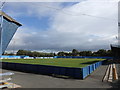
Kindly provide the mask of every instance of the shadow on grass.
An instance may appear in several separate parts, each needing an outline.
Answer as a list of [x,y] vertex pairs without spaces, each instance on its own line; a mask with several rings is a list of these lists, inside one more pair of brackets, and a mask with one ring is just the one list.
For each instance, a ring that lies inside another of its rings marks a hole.
[[80,63],[81,64],[92,64],[97,62],[99,61],[90,61],[92,62],[88,62]]

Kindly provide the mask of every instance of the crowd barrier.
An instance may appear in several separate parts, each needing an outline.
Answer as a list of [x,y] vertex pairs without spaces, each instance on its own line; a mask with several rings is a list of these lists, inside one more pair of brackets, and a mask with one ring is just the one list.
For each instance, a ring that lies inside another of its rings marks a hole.
[[99,61],[101,62],[98,62],[88,66],[82,68],[82,75],[83,73],[82,79],[84,79],[85,78],[98,68],[98,67],[102,65],[104,61]]
[[31,58],[28,56],[9,56],[4,55],[0,56],[1,59],[20,59],[27,58]]
[[95,59],[93,58],[102,59],[113,59],[113,57],[101,57],[89,56],[54,56],[54,58],[91,58]]
[[95,58],[100,59],[113,59],[113,57],[100,57],[86,56],[61,56],[47,57],[36,57],[22,56],[0,56],[1,59],[46,59],[59,58],[90,58],[97,59]]
[[0,59],[52,59],[54,57],[31,57],[22,55],[20,56],[10,56],[2,55],[1,57],[0,55]]
[[81,68],[64,67],[55,66],[41,65],[24,64],[20,63],[3,62],[1,62],[2,64],[2,68],[4,69],[8,69],[18,71],[33,73],[41,74],[54,75],[52,74],[57,75],[68,76],[74,78],[78,78],[83,79],[87,77],[89,75],[96,69],[101,65],[105,62],[104,61],[100,61],[100,62],[95,63],[85,67]]

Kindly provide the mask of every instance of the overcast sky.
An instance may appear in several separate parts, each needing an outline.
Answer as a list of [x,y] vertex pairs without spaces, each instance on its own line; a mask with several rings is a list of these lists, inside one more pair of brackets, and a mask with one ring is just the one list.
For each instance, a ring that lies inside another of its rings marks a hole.
[[48,51],[69,51],[75,48],[75,49],[82,50],[91,50],[106,49],[110,49],[110,44],[113,44],[117,42],[116,38],[118,30],[117,24],[118,12],[117,0],[113,2],[114,1],[108,0],[80,0],[80,2],[25,2],[10,2],[6,3],[4,8],[3,11],[7,13],[7,14],[15,19],[23,25],[23,26],[19,28],[11,42],[8,47],[7,51],[12,50],[24,49],[27,50]]

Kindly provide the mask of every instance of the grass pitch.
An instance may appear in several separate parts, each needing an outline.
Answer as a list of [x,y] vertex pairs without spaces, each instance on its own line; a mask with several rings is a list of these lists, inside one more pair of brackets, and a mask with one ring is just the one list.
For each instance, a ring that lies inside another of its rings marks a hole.
[[100,61],[103,61],[105,59],[87,59],[89,58],[85,59],[79,59],[75,58],[77,59],[73,58],[75,59],[71,58],[57,58],[53,59],[2,59],[2,62],[8,62],[19,63],[30,64],[45,65],[55,66],[66,67],[74,67],[81,68],[89,65]]

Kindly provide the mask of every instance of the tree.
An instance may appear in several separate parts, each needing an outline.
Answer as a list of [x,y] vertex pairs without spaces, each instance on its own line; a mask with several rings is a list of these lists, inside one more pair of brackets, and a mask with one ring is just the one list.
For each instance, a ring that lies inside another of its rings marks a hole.
[[78,56],[79,54],[78,50],[74,49],[72,51],[72,55],[74,56]]
[[86,51],[86,56],[92,56],[92,51]]
[[18,50],[17,55],[27,55],[27,54],[26,50]]
[[107,54],[106,50],[102,49],[99,49],[96,53],[95,51],[95,55],[100,56],[106,56]]
[[111,56],[109,57],[113,56],[112,51],[111,50],[107,50],[107,55],[105,56]]
[[33,52],[32,51],[32,56],[35,57],[39,57],[39,52],[35,52],[37,51]]
[[[59,52],[58,51],[57,56],[112,56],[112,51],[111,50],[107,50],[101,49],[95,52],[89,51],[81,51],[81,52],[75,49],[73,49],[72,52]],[[34,51],[34,52],[26,50],[18,50],[17,55],[24,55],[34,57],[52,57],[57,55],[54,53],[48,53],[38,52]],[[5,55],[15,55],[11,53],[11,54],[6,53]]]
[[6,52],[2,55],[8,55],[8,53]]
[[58,52],[58,56],[65,56],[65,53],[63,52]]
[[14,53],[10,53],[7,55],[16,55]]

